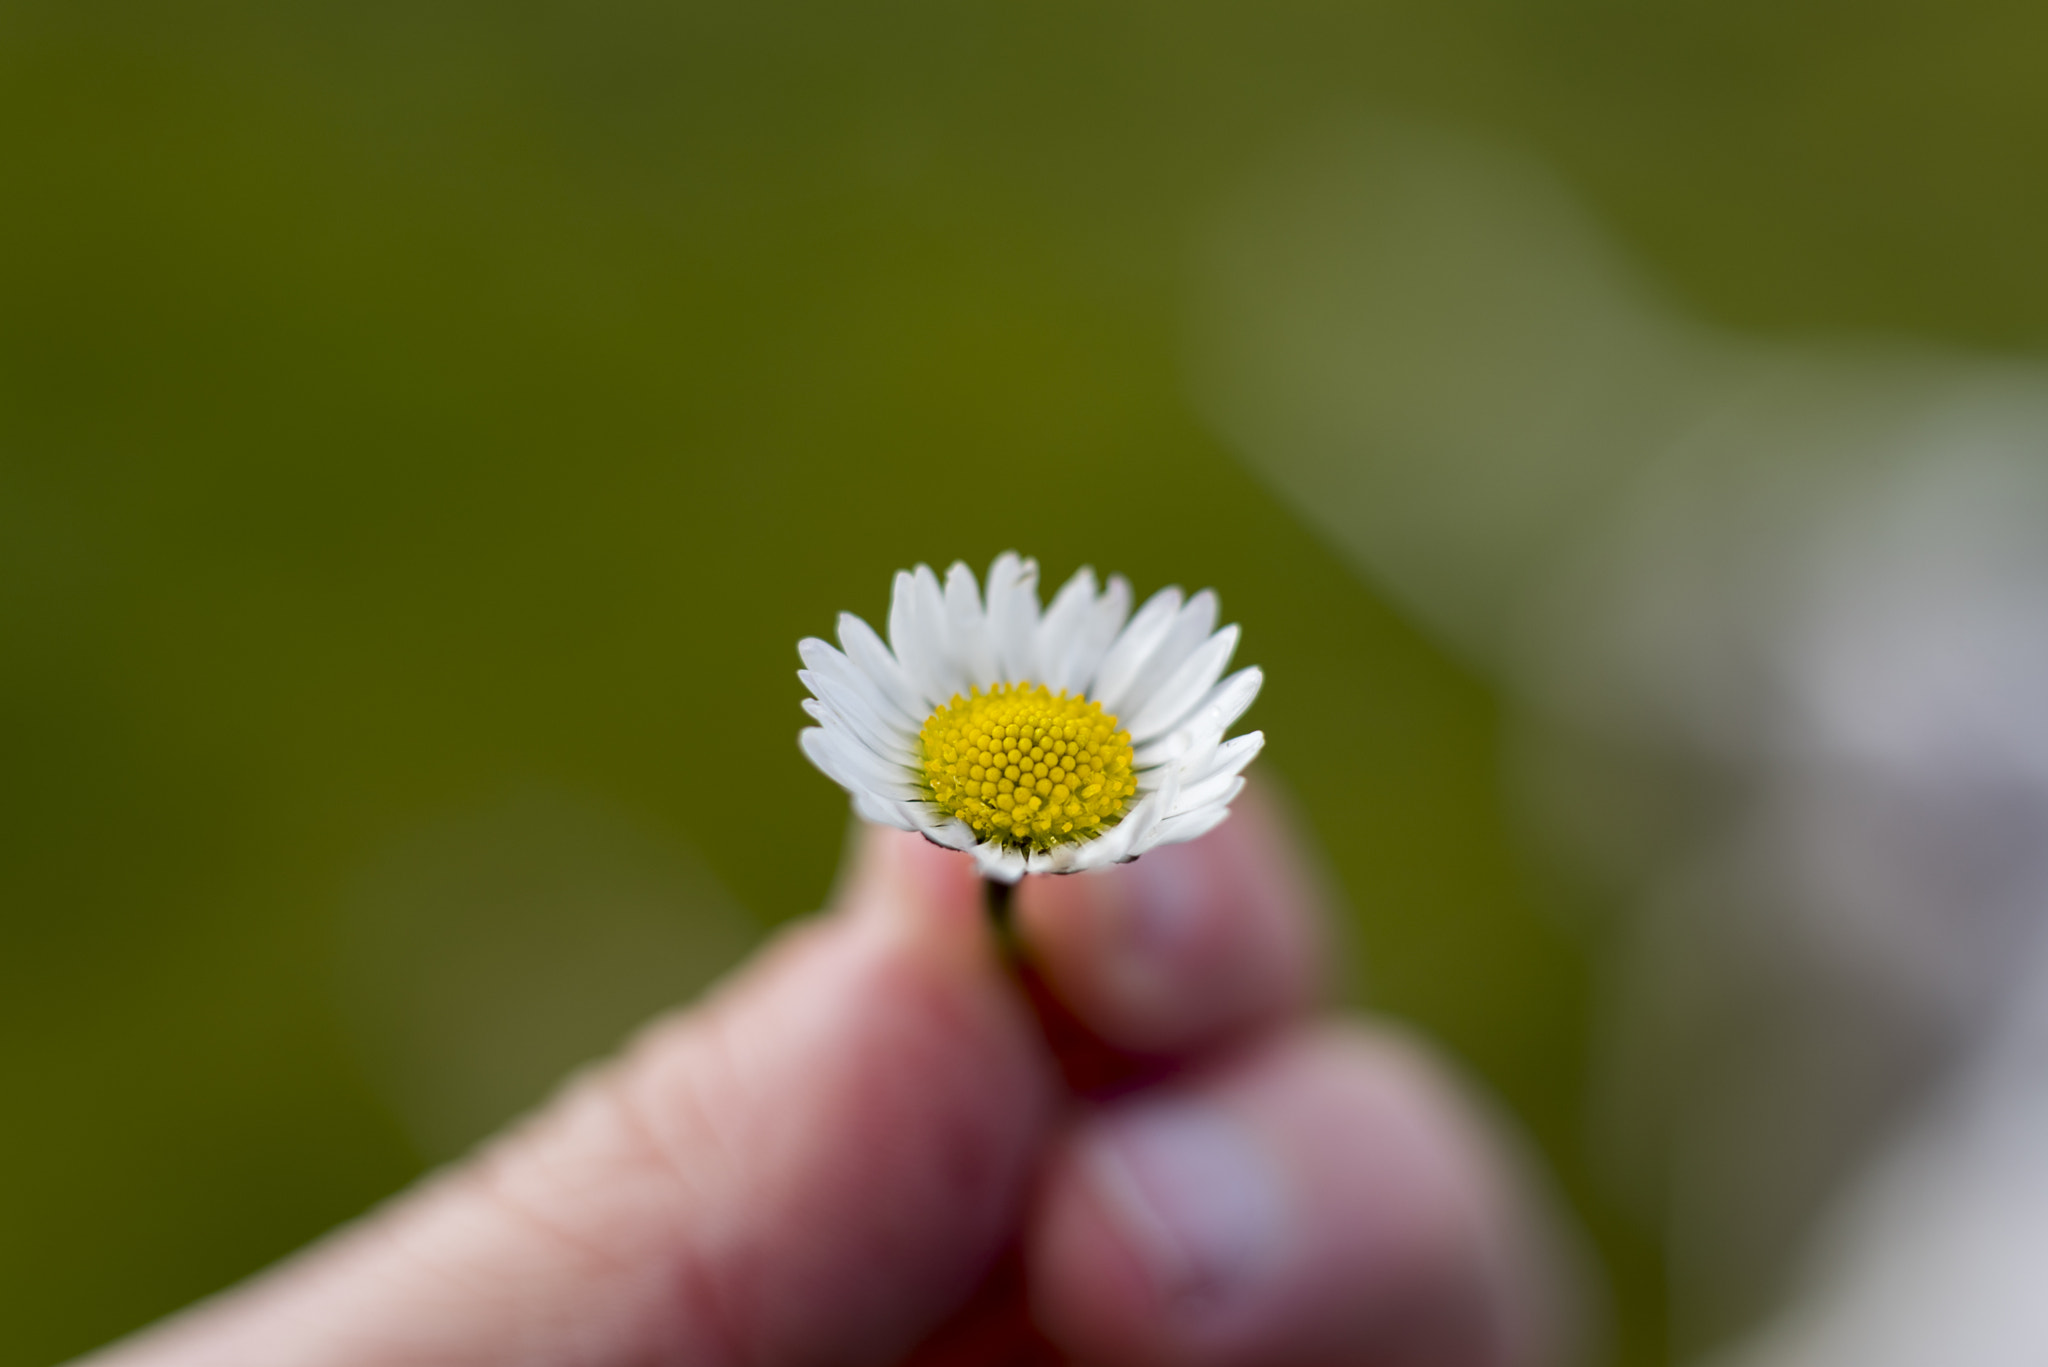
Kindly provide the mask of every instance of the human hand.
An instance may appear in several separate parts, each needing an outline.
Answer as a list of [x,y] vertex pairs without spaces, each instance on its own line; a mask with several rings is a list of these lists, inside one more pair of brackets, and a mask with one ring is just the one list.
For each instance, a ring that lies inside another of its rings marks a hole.
[[1064,1362],[1200,1367],[1271,1364],[1545,1367],[1564,1351],[1559,1265],[1500,1145],[1423,1052],[1384,1026],[1312,1019],[1319,927],[1315,890],[1270,808],[1251,800],[1215,834],[1100,874],[1024,880],[1013,908],[1032,963],[1022,988],[991,942],[970,861],[900,832],[870,828],[831,911],[789,931],[701,1005],[656,1022],[618,1059],[578,1077],[548,1107],[478,1153],[252,1281],[89,1359],[91,1367],[533,1367],[686,1364],[721,1367],[908,1362],[920,1367],[1003,1367]]

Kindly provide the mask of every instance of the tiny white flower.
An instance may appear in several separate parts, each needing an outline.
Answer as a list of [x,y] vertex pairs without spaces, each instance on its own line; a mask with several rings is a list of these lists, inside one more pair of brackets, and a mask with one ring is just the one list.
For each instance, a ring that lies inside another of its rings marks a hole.
[[1254,666],[1223,677],[1240,634],[1235,624],[1217,631],[1215,593],[1163,589],[1132,614],[1130,584],[1116,575],[1099,589],[1092,569],[1079,570],[1041,611],[1036,562],[1006,551],[990,567],[985,599],[968,567],[955,562],[942,582],[927,565],[896,573],[886,643],[861,618],[843,612],[837,621],[841,650],[813,637],[799,643],[806,710],[820,725],[799,733],[806,756],[850,793],[857,812],[867,820],[919,832],[940,845],[972,853],[983,877],[1012,884],[1026,873],[1070,873],[1130,860],[1159,845],[1195,839],[1221,823],[1244,781],[1239,773],[1264,744],[1261,732],[1223,739],[1259,692],[1263,674]]

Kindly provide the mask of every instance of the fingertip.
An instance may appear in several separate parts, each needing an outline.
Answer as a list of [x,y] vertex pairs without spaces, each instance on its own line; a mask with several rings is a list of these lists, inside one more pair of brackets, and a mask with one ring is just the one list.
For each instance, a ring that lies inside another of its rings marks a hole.
[[1020,932],[1049,988],[1082,1025],[1116,1048],[1140,1053],[1175,1054],[1211,1046],[1223,1038],[1298,1010],[1312,1000],[1319,986],[1324,928],[1323,897],[1283,819],[1264,801],[1249,793],[1234,818],[1196,842],[1157,849],[1134,863],[1078,875],[1026,879],[1016,900]]
[[954,942],[982,940],[984,891],[971,856],[938,845],[913,832],[863,823],[853,839],[845,874],[831,901],[832,913],[875,926]]
[[1231,1325],[1264,1282],[1285,1270],[1292,1202],[1281,1166],[1251,1126],[1208,1096],[1161,1094],[1121,1106],[1078,1129],[1051,1169],[1048,1200],[1030,1246],[1035,1306],[1053,1340],[1092,1359],[1141,1364],[1189,1362],[1207,1340],[1233,1337]]
[[1028,1247],[1034,1311],[1053,1339],[1079,1359],[1162,1365],[1364,1361],[1495,1367],[1552,1360],[1556,1306],[1537,1303],[1548,1285],[1503,1163],[1428,1060],[1388,1036],[1356,1030],[1314,1030],[1274,1039],[1202,1075],[1111,1104],[1075,1128],[1049,1168]]
[[1031,1320],[1050,1341],[1074,1351],[1087,1350],[1099,1360],[1143,1367],[1156,1356],[1158,1334],[1150,1327],[1156,1318],[1154,1282],[1123,1222],[1092,1177],[1082,1140],[1060,1146],[1047,1167],[1037,1211],[1027,1235],[1025,1262]]

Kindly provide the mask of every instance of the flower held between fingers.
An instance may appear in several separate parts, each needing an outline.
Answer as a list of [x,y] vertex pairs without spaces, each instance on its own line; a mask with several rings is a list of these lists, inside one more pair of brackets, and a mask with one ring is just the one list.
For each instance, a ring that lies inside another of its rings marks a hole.
[[1118,575],[1099,588],[1092,570],[1083,567],[1040,609],[1036,562],[1005,552],[989,569],[986,597],[965,564],[954,563],[943,583],[927,565],[896,574],[886,644],[860,617],[841,613],[838,649],[815,637],[800,642],[807,711],[820,724],[799,734],[807,756],[850,793],[859,815],[973,854],[984,877],[1011,883],[1027,872],[1074,872],[1129,860],[1158,845],[1197,838],[1223,820],[1264,737],[1257,731],[1226,741],[1225,734],[1256,696],[1263,678],[1256,666],[1223,677],[1239,635],[1235,625],[1216,630],[1216,595],[1164,589],[1131,614],[1131,586]]

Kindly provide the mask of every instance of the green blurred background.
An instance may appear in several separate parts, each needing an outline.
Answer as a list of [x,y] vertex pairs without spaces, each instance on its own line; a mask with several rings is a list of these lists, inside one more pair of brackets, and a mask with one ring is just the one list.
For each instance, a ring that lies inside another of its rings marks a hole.
[[2039,344],[2048,315],[2048,9],[2018,4],[1571,3],[767,4],[17,3],[0,3],[0,1188],[0,1365],[51,1363],[253,1271],[384,1196],[543,1092],[548,1079],[824,896],[844,831],[844,796],[799,758],[795,643],[847,607],[879,622],[892,569],[1023,548],[1057,581],[1085,561],[1137,584],[1215,585],[1270,682],[1252,718],[1350,900],[1354,996],[1420,1023],[1494,1090],[1550,1159],[1605,1265],[1619,1362],[1664,1361],[1657,1243],[1602,1198],[1582,1142],[1582,1081],[1594,951],[1518,848],[1499,796],[1500,716],[1490,689],[1398,616],[1252,478],[1194,416],[1182,368],[1188,242],[1212,206],[1297,138],[1368,112],[1426,118],[1522,149],[1555,167],[1691,312],[1756,333],[1908,332],[1995,349]]

